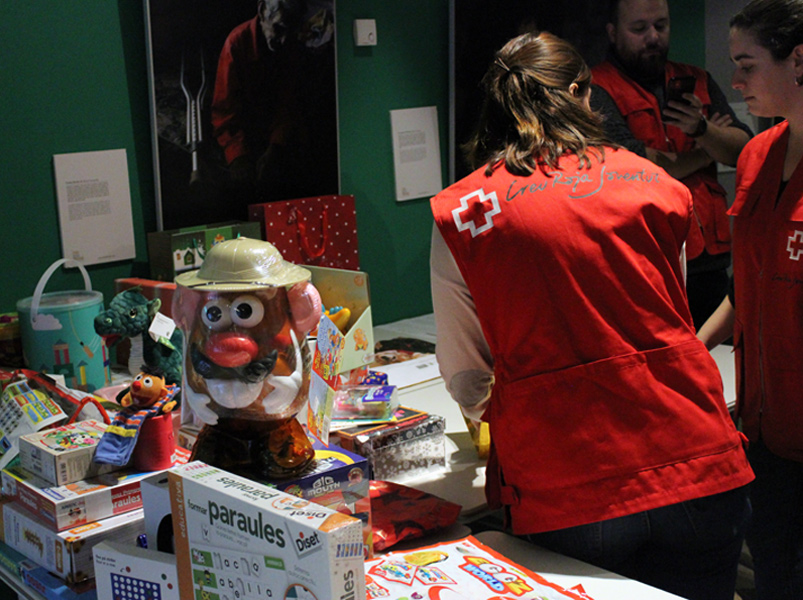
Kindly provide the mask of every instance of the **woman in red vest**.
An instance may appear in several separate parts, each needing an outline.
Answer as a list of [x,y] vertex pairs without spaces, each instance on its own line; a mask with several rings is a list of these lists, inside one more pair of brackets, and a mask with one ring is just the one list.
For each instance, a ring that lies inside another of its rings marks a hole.
[[448,388],[468,417],[489,422],[493,447],[487,470],[486,494],[491,507],[504,507],[513,532],[546,547],[689,598],[732,600],[737,566],[748,509],[745,486],[753,477],[722,395],[722,382],[715,363],[695,334],[685,294],[681,254],[693,219],[689,189],[651,162],[605,141],[598,117],[589,109],[590,70],[571,45],[549,34],[526,34],[510,41],[497,54],[484,79],[485,100],[477,132],[466,146],[476,171],[433,198],[432,288],[438,335],[437,357]]
[[747,453],[757,478],[750,489],[753,518],[747,532],[747,542],[753,556],[757,594],[761,600],[798,600],[803,597],[803,258],[803,60],[803,0],[753,0],[731,20],[730,53],[736,66],[731,85],[741,93],[752,115],[763,117],[781,117],[785,120],[757,136],[742,150],[737,167],[736,194],[730,213],[733,217],[733,293],[700,330],[700,337],[710,348],[733,334],[737,379],[737,415],[750,442]]

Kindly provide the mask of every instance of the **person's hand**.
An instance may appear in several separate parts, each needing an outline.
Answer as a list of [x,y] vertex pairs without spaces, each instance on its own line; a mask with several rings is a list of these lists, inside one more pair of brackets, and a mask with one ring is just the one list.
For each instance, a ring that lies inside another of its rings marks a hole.
[[697,133],[701,124],[701,120],[705,118],[702,112],[702,101],[694,94],[687,93],[682,96],[690,103],[688,104],[672,100],[668,101],[667,106],[663,109],[663,114],[668,124],[672,125],[680,129],[688,135],[693,135]]
[[709,124],[715,125],[719,127],[727,127],[733,124],[733,118],[728,114],[721,115],[720,113],[715,113],[708,118]]

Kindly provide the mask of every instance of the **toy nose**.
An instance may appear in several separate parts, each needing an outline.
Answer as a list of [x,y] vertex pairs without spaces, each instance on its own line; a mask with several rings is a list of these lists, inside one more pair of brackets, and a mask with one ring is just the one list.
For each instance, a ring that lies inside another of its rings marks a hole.
[[221,366],[233,368],[248,364],[256,358],[258,351],[258,344],[254,339],[235,332],[226,332],[211,335],[205,345],[205,354],[215,363]]
[[136,392],[140,390],[142,386],[142,385],[141,381],[133,381],[131,385],[131,389]]

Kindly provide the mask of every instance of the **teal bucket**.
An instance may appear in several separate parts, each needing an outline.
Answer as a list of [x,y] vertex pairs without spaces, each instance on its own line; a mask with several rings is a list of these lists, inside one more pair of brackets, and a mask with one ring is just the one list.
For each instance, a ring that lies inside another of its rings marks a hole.
[[[32,296],[17,302],[24,359],[29,369],[46,373],[63,375],[67,387],[89,392],[111,384],[110,356],[104,342],[94,329],[94,318],[103,311],[103,296],[100,292],[92,291],[89,276],[82,264],[62,258],[49,267],[41,277]],[[45,285],[57,268],[68,262],[77,265],[83,276],[86,290],[44,293]]]

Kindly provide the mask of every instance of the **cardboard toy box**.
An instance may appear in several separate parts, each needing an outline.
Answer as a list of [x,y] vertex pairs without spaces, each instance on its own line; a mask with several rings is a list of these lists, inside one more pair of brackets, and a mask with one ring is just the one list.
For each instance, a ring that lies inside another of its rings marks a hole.
[[96,590],[100,600],[179,600],[179,592],[175,556],[164,552],[154,552],[129,544],[103,542],[93,547]]
[[76,584],[69,584],[48,572],[48,570],[27,559],[20,566],[20,575],[25,585],[34,590],[47,600],[98,600],[98,595],[93,581],[89,580]]
[[81,582],[94,576],[94,568],[91,547],[104,540],[113,540],[134,545],[138,536],[144,533],[144,521],[142,509],[136,510],[61,532],[54,532],[20,505],[13,502],[3,505],[3,515],[5,543],[38,564],[70,583]]
[[19,439],[19,447],[20,463],[23,469],[55,485],[64,485],[121,469],[113,465],[95,463],[93,459],[97,445],[106,429],[106,424],[93,420],[88,420],[23,435]]
[[179,585],[182,600],[209,597],[223,598],[225,590],[232,597],[291,598],[316,598],[320,600],[356,600],[365,597],[365,578],[363,554],[362,524],[359,520],[283,492],[196,461],[168,471],[173,518]]
[[[61,531],[134,510],[142,507],[141,481],[154,474],[127,469],[60,486],[56,486],[28,472],[17,463],[13,463],[1,473],[3,494],[22,504],[45,524],[55,531]],[[176,464],[186,464],[190,453],[182,448],[176,448]]]
[[437,415],[422,413],[395,423],[379,425],[374,427],[351,428],[338,431],[341,446],[351,451],[366,457],[371,467],[372,479],[393,481],[398,483],[445,468],[445,419]]
[[370,483],[369,466],[366,458],[334,445],[326,446],[314,438],[313,445],[315,452],[314,466],[307,472],[294,479],[269,483],[271,486],[288,493],[360,519],[363,525],[364,558],[373,558],[373,547],[371,521]]
[[217,243],[240,236],[256,239],[262,239],[260,223],[253,222],[226,221],[207,225],[153,232],[149,233],[147,242],[151,276],[152,279],[172,282],[179,273],[200,268],[209,249]]
[[344,347],[342,353],[341,372],[349,371],[371,362],[373,358],[374,346],[373,326],[372,322],[368,275],[364,272],[305,265],[302,267],[311,271],[311,281],[320,294],[324,308],[329,309],[339,306],[349,309],[351,314],[346,326]]

